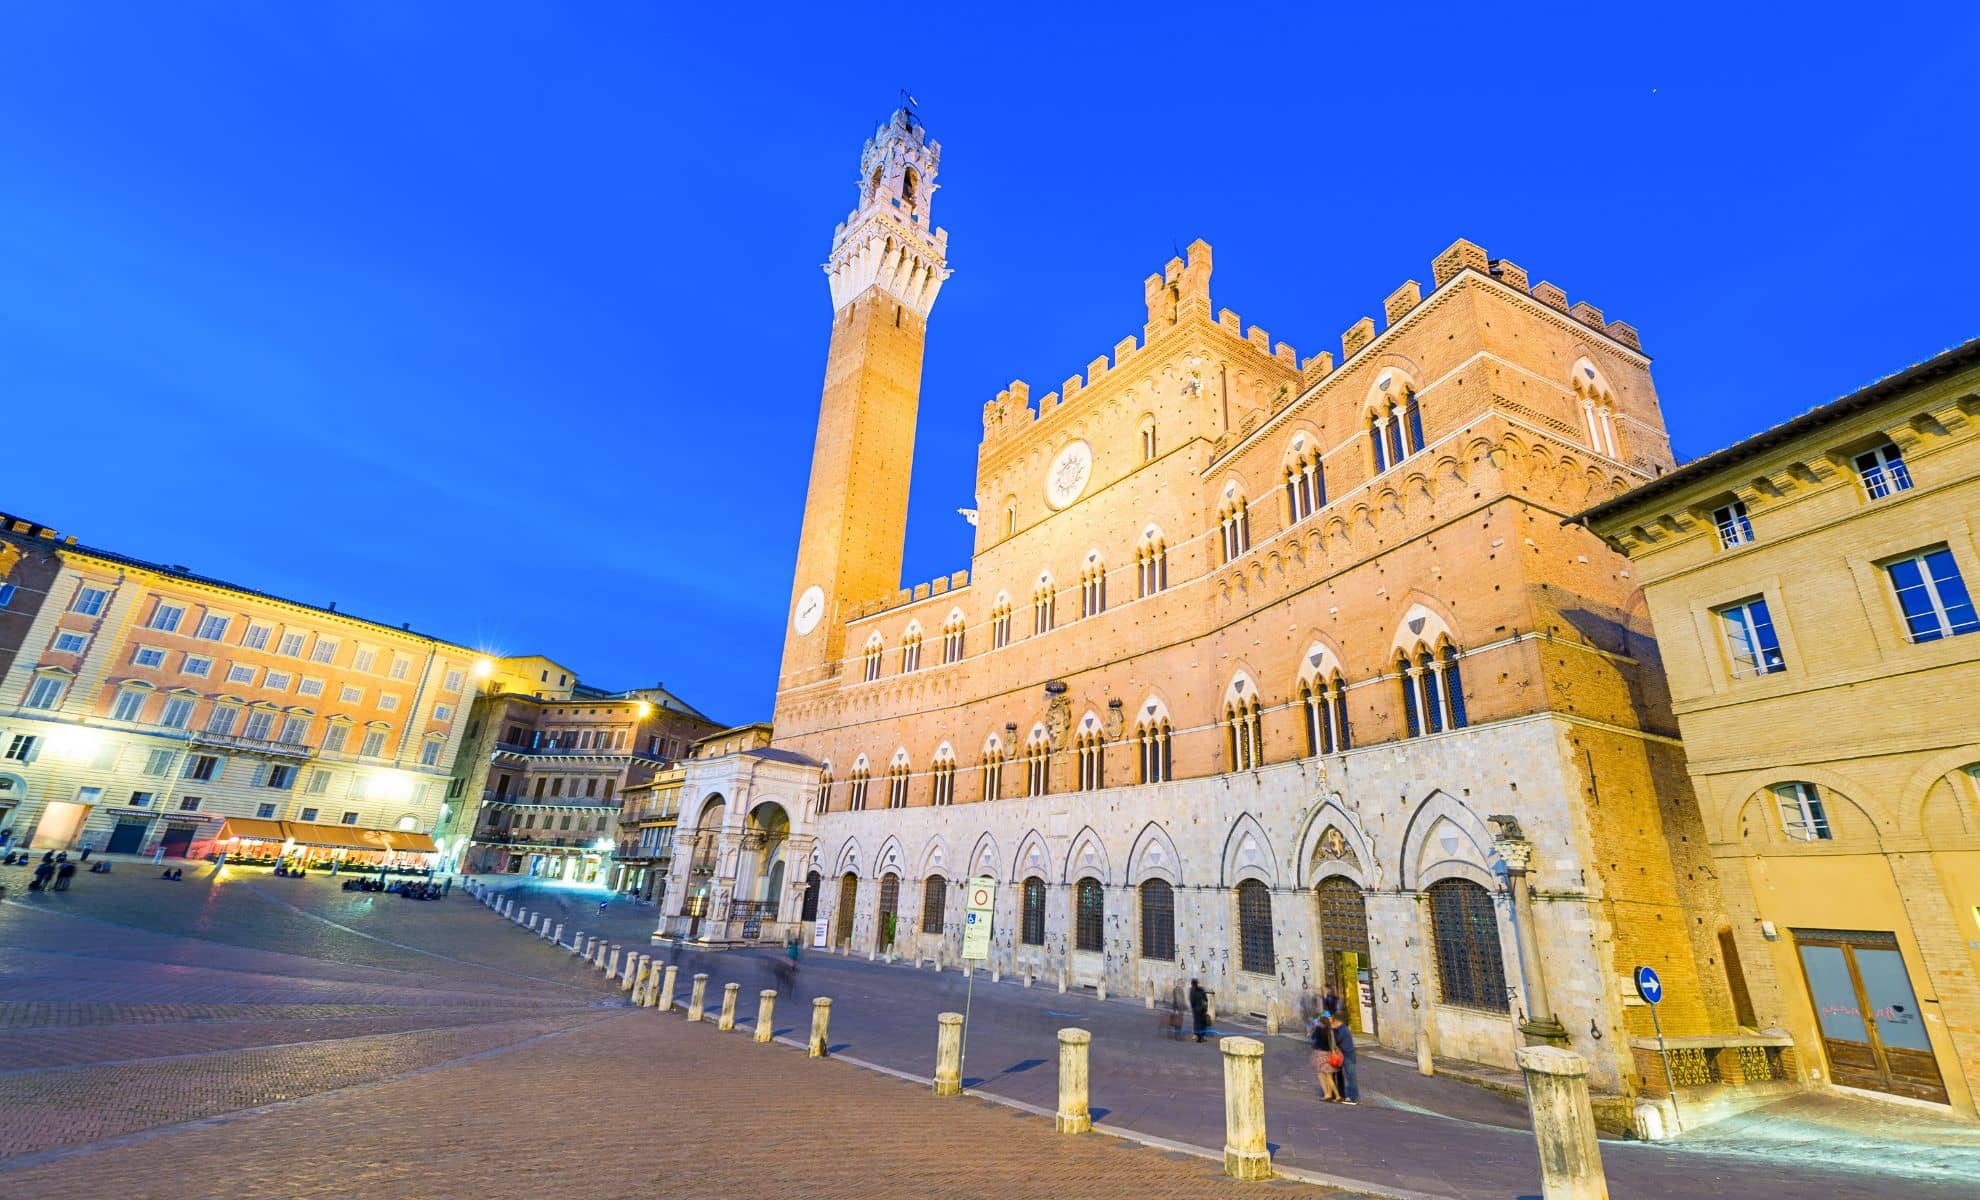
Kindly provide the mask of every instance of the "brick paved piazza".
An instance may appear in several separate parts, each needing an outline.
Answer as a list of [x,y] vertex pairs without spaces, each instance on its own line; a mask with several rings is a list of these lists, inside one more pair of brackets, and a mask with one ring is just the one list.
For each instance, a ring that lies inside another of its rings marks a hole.
[[[1319,1188],[1231,1183],[1197,1156],[1108,1136],[1059,1137],[1044,1117],[981,1099],[940,1100],[861,1061],[924,1077],[932,1068],[935,1012],[962,1006],[960,978],[844,959],[807,959],[797,1002],[783,1001],[778,1032],[801,1035],[810,993],[834,996],[834,1061],[625,1005],[622,994],[573,958],[490,914],[459,891],[442,903],[342,892],[328,880],[284,881],[259,873],[161,883],[135,863],[106,876],[81,875],[71,893],[30,895],[12,870],[0,920],[0,1196],[112,1197],[1131,1196],[1329,1193]],[[1364,1063],[1365,1104],[1350,1110],[1313,1103],[1296,1042],[1268,1040],[1268,1121],[1281,1165],[1371,1183],[1386,1193],[1510,1198],[1538,1191],[1534,1151],[1517,1102],[1376,1060]],[[1221,1144],[1220,1074],[1214,1048],[1154,1038],[1149,1015],[1133,1004],[978,983],[966,1074],[975,1089],[1022,1104],[1052,1103],[1054,1028],[1075,1024],[1093,1030],[1093,1105],[1101,1123],[1197,1147]],[[1846,1170],[1834,1151],[1848,1136],[1820,1137],[1768,1159],[1719,1141],[1684,1150],[1606,1143],[1617,1196],[1972,1196],[1961,1158],[1936,1147],[1904,1169]],[[566,921],[631,942],[652,926],[651,911],[617,906],[602,920],[587,893],[535,894]],[[685,956],[682,964],[756,993],[767,969],[754,955]]]

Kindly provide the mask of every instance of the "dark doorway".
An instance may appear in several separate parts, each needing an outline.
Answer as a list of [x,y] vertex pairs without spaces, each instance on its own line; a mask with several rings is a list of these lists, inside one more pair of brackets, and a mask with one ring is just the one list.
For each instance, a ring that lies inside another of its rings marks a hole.
[[195,832],[195,827],[176,825],[168,827],[163,836],[160,846],[167,857],[184,857],[191,845]]
[[139,852],[149,827],[149,820],[124,820],[118,822],[113,831],[106,847],[106,853],[117,854],[135,854]]
[[822,880],[820,872],[812,871],[807,874],[800,919],[807,924],[815,922],[817,918]]
[[851,942],[857,901],[858,880],[856,875],[850,872],[842,876],[835,923],[835,945],[849,946]]

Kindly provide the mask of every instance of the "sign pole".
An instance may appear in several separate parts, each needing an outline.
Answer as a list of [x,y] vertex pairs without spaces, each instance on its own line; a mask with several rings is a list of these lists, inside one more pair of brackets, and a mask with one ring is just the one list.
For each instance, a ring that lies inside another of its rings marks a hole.
[[964,1067],[966,1063],[967,1043],[971,1005],[973,998],[973,988],[975,969],[973,964],[965,963],[965,969],[968,973],[969,979],[966,989],[966,1004],[958,1060],[959,1080],[962,1076]]
[[971,1012],[976,963],[989,959],[991,925],[996,887],[995,877],[980,875],[966,881],[966,911],[961,957],[963,968],[968,974],[965,1009],[958,1063],[959,1072],[966,1061],[967,1037]]
[[1634,973],[1634,980],[1639,997],[1651,1008],[1653,1023],[1672,1107],[1673,1134],[1681,1133],[1682,1125],[1673,1073],[1669,1061],[1658,1009],[1664,994],[1661,980],[1656,971],[1648,966],[1638,966]]

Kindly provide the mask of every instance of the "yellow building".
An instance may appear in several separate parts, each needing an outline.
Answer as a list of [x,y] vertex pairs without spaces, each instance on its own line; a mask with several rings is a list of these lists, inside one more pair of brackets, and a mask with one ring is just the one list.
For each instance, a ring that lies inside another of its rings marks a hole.
[[1595,507],[1578,518],[1634,559],[1655,628],[1726,909],[1719,928],[1727,959],[1745,964],[1741,1023],[1786,1027],[1809,1080],[1951,1106],[1972,1116],[1980,1079],[1980,717],[1980,628],[1970,590],[1980,575],[1980,340],[1974,340]]
[[422,860],[437,849],[431,838],[443,817],[445,787],[480,680],[476,651],[419,633],[86,545],[30,521],[0,514],[0,798],[0,825],[13,847],[176,855],[255,846],[254,853]]

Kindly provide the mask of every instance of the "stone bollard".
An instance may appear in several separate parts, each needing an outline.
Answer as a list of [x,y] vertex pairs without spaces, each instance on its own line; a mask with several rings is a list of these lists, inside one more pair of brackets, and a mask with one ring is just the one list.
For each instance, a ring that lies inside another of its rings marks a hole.
[[718,1030],[729,1031],[734,1029],[736,1004],[740,985],[734,981],[724,985],[724,995],[718,1022]]
[[1524,1076],[1541,1166],[1543,1200],[1607,1200],[1609,1193],[1601,1161],[1587,1082],[1587,1063],[1581,1056],[1565,1049],[1544,1045],[1521,1047],[1515,1057]]
[[818,997],[813,999],[813,1015],[808,1048],[808,1057],[817,1058],[828,1056],[828,1045],[829,1020],[832,1002],[830,998]]
[[1221,1039],[1219,1044],[1223,1055],[1225,1101],[1227,1130],[1224,1151],[1224,1174],[1242,1180],[1258,1180],[1272,1177],[1272,1166],[1266,1138],[1262,1068],[1263,1043],[1250,1038],[1229,1036]]
[[753,1031],[753,1040],[757,1043],[767,1043],[771,1041],[774,1030],[774,1010],[777,993],[775,989],[762,989],[759,993],[759,1005]]
[[704,973],[696,973],[693,977],[687,1019],[692,1022],[704,1021],[705,994],[708,976]]
[[615,977],[618,973],[621,950],[620,946],[614,945],[610,950],[605,967],[605,971],[608,977]]
[[588,961],[594,955],[598,940],[595,935],[585,935],[584,940],[584,948],[581,955]]
[[514,903],[513,899],[503,901],[502,915],[505,917],[513,917]]
[[559,921],[555,927],[551,940],[556,943],[561,945],[563,940],[565,928],[565,923]]
[[1084,1133],[1092,1129],[1088,1100],[1090,1032],[1075,1027],[1058,1030],[1059,1056],[1059,1098],[1055,1124],[1058,1132],[1072,1134]]
[[637,963],[637,954],[629,948],[625,952],[618,978],[622,991],[630,991],[633,985]]
[[1427,1025],[1418,1025],[1416,1032],[1415,1044],[1417,1068],[1420,1075],[1428,1077],[1434,1076],[1435,1072],[1432,1039]]
[[1104,980],[1096,984],[1096,995],[1097,999],[1104,1002],[1107,998],[1107,986]]
[[675,1002],[678,966],[671,963],[665,966],[661,988],[661,995],[657,1007],[663,1012],[672,1011]]
[[604,970],[608,952],[613,949],[607,941],[601,939],[597,946],[592,965],[595,969]]
[[1066,993],[1068,985],[1067,972],[1062,968],[1058,974],[1057,983],[1057,989],[1058,993],[1062,994]]
[[1155,1008],[1155,988],[1153,984],[1148,984],[1145,989],[1144,1002],[1145,1008],[1151,1010]]
[[939,1096],[959,1095],[961,1091],[961,1040],[964,1017],[961,1013],[945,1012],[938,1015],[938,1034],[937,1057],[933,1085],[934,1093]]
[[634,966],[628,970],[629,978],[625,989],[633,993],[633,1000],[636,1006],[649,984],[651,969],[650,956],[643,954],[636,956]]

